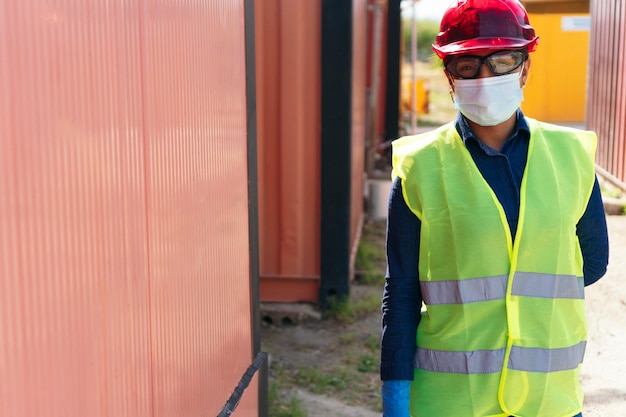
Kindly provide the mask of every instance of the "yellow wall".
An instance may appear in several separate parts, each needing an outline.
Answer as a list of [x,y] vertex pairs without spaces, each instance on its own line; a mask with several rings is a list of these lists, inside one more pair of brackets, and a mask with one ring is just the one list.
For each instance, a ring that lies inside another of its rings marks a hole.
[[527,116],[550,122],[585,122],[585,112],[589,39],[589,30],[563,31],[562,26],[562,20],[564,16],[571,17],[585,17],[589,14],[529,14],[530,21],[540,38],[539,44],[535,52],[531,54],[531,67],[529,79],[524,90],[525,99],[522,105],[522,109]]

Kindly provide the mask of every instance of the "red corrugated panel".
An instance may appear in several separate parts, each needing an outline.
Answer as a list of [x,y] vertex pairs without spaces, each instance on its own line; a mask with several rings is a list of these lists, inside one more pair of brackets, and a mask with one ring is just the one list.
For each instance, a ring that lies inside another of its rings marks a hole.
[[367,0],[367,76],[366,135],[365,144],[366,148],[365,165],[365,171],[368,177],[377,176],[374,172],[380,169],[381,156],[387,154],[386,121],[387,81],[388,64],[387,49],[388,45],[387,38],[389,15],[389,0]]
[[[0,274],[0,416],[216,416],[251,360],[245,80],[243,2],[136,1],[49,2],[42,0],[3,2],[0,13]],[[238,408],[237,415],[257,416],[256,387],[252,384]]]
[[[243,2],[230,0],[195,2],[175,0],[146,2],[144,9],[144,87],[148,223],[151,272],[151,289],[153,380],[155,416],[192,415],[216,415],[251,360],[247,175],[245,64],[243,17]],[[255,395],[252,387],[237,411],[244,416],[255,415]]]
[[[367,14],[368,0],[353,0],[353,46],[352,69],[352,124],[351,133],[352,137],[351,144],[352,148],[351,175],[350,241],[352,246],[350,267],[354,267],[354,259],[358,245],[363,218],[363,198],[365,163],[366,112],[367,66]],[[354,276],[352,270],[351,280]]]
[[379,146],[389,138],[385,138],[385,111],[386,107],[387,75],[387,48],[386,35],[388,31],[388,18],[389,14],[388,9],[388,0],[380,1],[383,9],[381,18],[382,22],[380,30],[380,53],[379,80],[378,101],[377,105],[378,111],[378,120],[377,124],[376,137],[379,140],[376,142]]
[[89,7],[32,0],[3,3],[0,27],[2,80],[2,152],[0,245],[1,285],[0,415],[7,416],[147,416],[151,412],[149,314],[144,175],[141,136],[141,78],[138,61],[126,58],[140,55],[137,7],[90,1]]
[[[588,87],[586,109],[586,125],[588,129],[594,125],[598,125],[598,117],[599,113],[597,108],[599,95],[599,75],[597,72],[597,66],[592,63],[597,62],[600,56],[600,49],[597,45],[601,36],[601,32],[597,29],[600,22],[599,15],[599,8],[590,10],[591,22],[590,46],[589,51]],[[603,161],[604,147],[604,142],[599,139],[596,154],[596,163],[606,167],[606,162]]]
[[587,126],[598,133],[599,139],[597,162],[623,181],[626,180],[626,41],[626,0],[619,0],[612,2],[591,2],[592,29],[590,55],[589,95],[588,106]]
[[620,25],[617,34],[617,44],[616,48],[618,52],[617,61],[617,88],[618,94],[616,106],[616,116],[618,121],[616,131],[616,148],[615,150],[616,156],[614,160],[615,172],[622,181],[626,182],[626,1],[622,1],[618,6],[618,16],[620,16]]
[[386,49],[387,45],[386,41],[388,0],[367,0],[367,90],[369,94],[367,98],[369,104],[371,108],[372,114],[368,114],[368,135],[365,139],[374,146],[379,146],[384,139],[385,111],[386,69]]
[[263,301],[318,301],[320,266],[320,159],[321,136],[320,125],[321,76],[320,71],[321,7],[320,1],[300,0],[283,1],[275,0],[257,0],[255,8],[258,125],[259,219],[261,297]]

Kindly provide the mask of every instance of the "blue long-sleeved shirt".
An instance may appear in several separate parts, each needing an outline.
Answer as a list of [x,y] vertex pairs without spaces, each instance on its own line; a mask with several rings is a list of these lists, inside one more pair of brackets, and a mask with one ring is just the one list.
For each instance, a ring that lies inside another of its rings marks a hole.
[[[401,180],[396,178],[390,194],[387,230],[387,269],[382,308],[383,313],[382,326],[381,377],[382,381],[393,380],[413,380],[416,329],[419,323],[422,298],[419,287],[418,259],[421,222],[408,208],[403,198]],[[499,152],[483,144],[476,138],[467,122],[461,115],[457,118],[456,127],[479,170],[494,192],[505,212],[513,238],[516,232],[519,212],[520,188],[527,158],[530,131],[522,113],[518,110],[516,127]],[[608,261],[608,238],[605,214],[597,178],[586,210],[576,227],[583,257],[583,270],[585,286],[592,284],[605,274]]]

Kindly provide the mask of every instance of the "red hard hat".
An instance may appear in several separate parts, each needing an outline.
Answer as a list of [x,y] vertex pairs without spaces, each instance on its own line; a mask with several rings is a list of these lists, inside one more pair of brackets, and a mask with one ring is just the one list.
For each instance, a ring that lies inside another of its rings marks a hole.
[[534,51],[539,39],[530,25],[527,12],[518,0],[457,0],[451,4],[444,14],[440,26],[440,31],[432,47],[436,54],[442,59],[449,55],[461,54],[481,50],[502,50],[526,48],[530,52]]

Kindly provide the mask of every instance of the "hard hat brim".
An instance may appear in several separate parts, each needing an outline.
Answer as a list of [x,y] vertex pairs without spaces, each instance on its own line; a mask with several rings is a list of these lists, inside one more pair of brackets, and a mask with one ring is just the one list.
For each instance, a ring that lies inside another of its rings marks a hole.
[[527,48],[529,52],[533,52],[538,40],[538,36],[530,40],[515,38],[475,38],[467,40],[454,42],[443,46],[432,45],[432,47],[436,54],[442,59],[450,55],[466,54],[472,52],[499,50],[518,49]]

